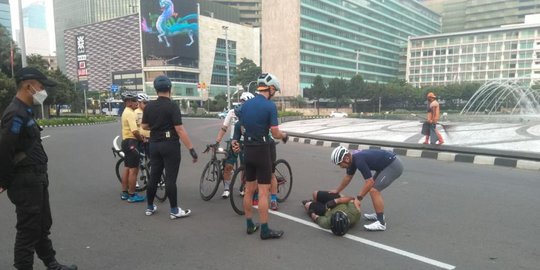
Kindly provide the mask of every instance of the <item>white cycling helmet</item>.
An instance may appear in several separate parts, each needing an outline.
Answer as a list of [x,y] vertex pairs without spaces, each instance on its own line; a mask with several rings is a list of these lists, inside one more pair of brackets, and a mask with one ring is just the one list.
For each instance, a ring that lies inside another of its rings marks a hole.
[[148,102],[150,99],[147,94],[143,93],[138,93],[137,96],[137,101],[142,102]]
[[262,86],[264,89],[264,86],[270,87],[268,86],[274,86],[276,90],[276,91],[280,91],[280,84],[278,79],[275,75],[268,73],[264,73],[260,75],[257,81],[258,87],[257,89]]
[[255,97],[252,93],[248,92],[245,92],[241,94],[240,99],[240,100],[245,101],[246,101]]
[[331,161],[336,165],[337,165],[342,162],[345,155],[350,152],[343,146],[337,146],[333,151],[331,155]]

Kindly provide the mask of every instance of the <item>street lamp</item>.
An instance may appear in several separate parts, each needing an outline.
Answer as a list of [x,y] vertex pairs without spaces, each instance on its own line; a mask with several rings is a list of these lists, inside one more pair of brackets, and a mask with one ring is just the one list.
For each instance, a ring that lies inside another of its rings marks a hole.
[[227,101],[228,101],[227,105],[229,110],[231,109],[231,102],[230,83],[230,65],[229,54],[228,35],[228,26],[222,26],[222,28],[225,32],[225,46],[226,62],[226,66],[227,94]]

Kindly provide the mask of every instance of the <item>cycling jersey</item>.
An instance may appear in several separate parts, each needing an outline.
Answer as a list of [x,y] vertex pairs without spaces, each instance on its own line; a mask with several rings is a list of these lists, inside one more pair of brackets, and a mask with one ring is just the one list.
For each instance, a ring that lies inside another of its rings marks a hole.
[[331,209],[327,210],[324,216],[319,216],[316,221],[319,226],[326,229],[330,229],[331,225],[331,219],[332,215],[338,211],[341,211],[345,213],[349,219],[350,223],[350,227],[353,227],[357,223],[360,218],[360,211],[356,207],[352,200],[351,202],[339,204],[335,207]]
[[150,136],[150,132],[151,131],[142,129],[141,126],[143,115],[143,110],[140,108],[138,108],[134,111],[136,115],[136,120],[137,126],[139,129],[139,133],[146,138],[149,138]]
[[228,128],[232,126],[233,127],[231,130],[230,134],[230,138],[233,139],[235,130],[234,131],[234,126],[238,121],[238,119],[235,113],[235,111],[236,110],[233,109],[229,110],[224,120],[223,125],[224,126]]
[[138,128],[136,120],[136,115],[133,109],[128,107],[126,107],[123,112],[122,115],[121,119],[122,129],[122,138],[123,140],[130,139],[136,139],[135,135],[132,133],[137,130],[138,130]]
[[389,151],[374,149],[370,149],[368,150],[363,150],[351,151],[352,159],[351,165],[347,169],[347,175],[354,175],[358,169],[366,180],[373,177],[371,171],[381,172],[384,169],[396,159],[395,153]]
[[145,108],[145,111],[142,122],[148,124],[150,129],[150,142],[157,142],[169,140],[178,140],[179,138],[175,129],[175,126],[182,125],[182,119],[179,107],[171,100],[169,98],[160,96],[157,100],[149,102]]
[[258,95],[254,98],[249,100],[242,106],[240,121],[242,125],[245,129],[244,138],[247,144],[252,143],[267,143],[265,144],[273,143],[268,135],[269,128],[278,126],[277,110],[275,104],[262,95]]

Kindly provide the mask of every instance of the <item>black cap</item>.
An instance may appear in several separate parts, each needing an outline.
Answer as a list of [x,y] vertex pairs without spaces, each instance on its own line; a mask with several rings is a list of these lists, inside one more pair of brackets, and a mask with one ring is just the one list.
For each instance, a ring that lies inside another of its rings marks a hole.
[[21,81],[30,80],[36,80],[38,81],[45,86],[52,87],[56,86],[58,84],[57,83],[53,81],[48,79],[44,74],[37,69],[32,67],[24,67],[15,74],[15,79],[17,84],[21,82]]

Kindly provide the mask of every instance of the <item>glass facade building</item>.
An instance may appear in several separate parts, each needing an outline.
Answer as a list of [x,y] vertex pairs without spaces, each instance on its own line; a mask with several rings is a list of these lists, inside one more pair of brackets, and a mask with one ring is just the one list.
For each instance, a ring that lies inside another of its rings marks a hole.
[[47,29],[46,14],[46,8],[43,2],[37,2],[31,4],[23,9],[23,23],[25,28],[27,27],[29,28],[45,30]]
[[503,25],[524,23],[524,19],[526,15],[535,14],[540,13],[540,0],[424,0],[423,4],[442,15],[442,32],[446,33],[496,27]]
[[489,80],[508,79],[514,78],[528,83],[532,83],[540,78],[540,23],[533,23],[504,27],[417,37],[409,38],[407,69],[407,81],[416,86],[445,85],[464,81],[471,82],[484,82]]
[[238,0],[234,1],[228,0],[207,0],[211,2],[215,2],[232,7],[240,11],[240,23],[246,25],[250,25],[256,27],[261,27],[261,0]]
[[11,21],[11,16],[9,0],[0,0],[0,24],[6,28],[10,33],[12,32]]
[[[394,1],[340,0],[298,0],[292,1],[264,0],[263,5],[262,42],[263,55],[262,59],[263,70],[276,73],[279,78],[284,78],[284,96],[293,96],[302,95],[302,89],[312,86],[313,78],[320,74],[324,79],[341,78],[348,79],[358,73],[368,82],[386,82],[404,77],[405,55],[408,37],[429,34],[440,33],[440,16],[415,0]],[[283,54],[289,55],[284,66],[282,62]]]

